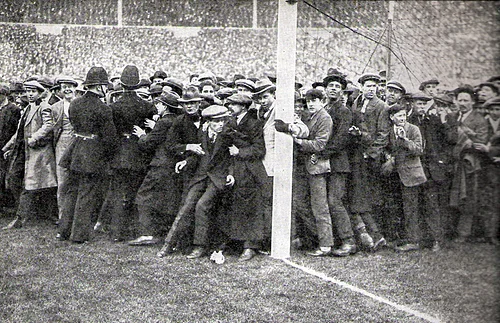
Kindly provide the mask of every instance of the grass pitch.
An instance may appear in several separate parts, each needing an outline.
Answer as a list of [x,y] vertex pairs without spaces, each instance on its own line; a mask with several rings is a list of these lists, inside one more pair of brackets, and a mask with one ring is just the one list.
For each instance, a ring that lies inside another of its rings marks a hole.
[[[207,258],[189,260],[179,253],[159,260],[155,255],[160,246],[148,247],[130,247],[123,243],[112,243],[102,236],[87,244],[79,245],[55,240],[56,227],[48,224],[31,225],[25,228],[0,232],[0,322],[315,322],[424,322],[426,321],[367,297],[305,273],[278,260],[261,255],[246,263],[239,263],[236,255],[228,255],[224,265],[216,265]],[[444,322],[499,322],[499,293],[498,270],[499,261],[496,247],[485,244],[468,244],[434,253],[429,250],[404,254],[397,254],[387,249],[375,254],[360,253],[348,258],[308,258],[301,252],[294,251],[290,260],[395,302],[440,319]],[[8,223],[9,218],[0,217],[0,226]]]

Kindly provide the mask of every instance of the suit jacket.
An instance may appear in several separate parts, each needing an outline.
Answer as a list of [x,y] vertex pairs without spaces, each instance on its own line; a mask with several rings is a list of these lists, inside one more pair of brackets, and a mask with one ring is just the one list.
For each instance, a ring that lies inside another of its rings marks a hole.
[[199,138],[201,142],[201,146],[205,153],[204,155],[194,156],[194,155],[187,159],[188,163],[196,163],[196,169],[193,175],[189,180],[187,187],[188,188],[199,182],[208,178],[214,183],[217,188],[221,190],[226,188],[226,180],[228,175],[233,174],[231,163],[231,157],[229,153],[229,139],[222,133],[218,134],[214,143],[211,143],[208,137],[208,130],[203,130],[201,127],[198,132]]
[[71,169],[72,171],[90,174],[96,174],[103,173],[107,168],[115,150],[117,143],[117,136],[111,109],[101,101],[95,93],[88,91],[84,95],[71,102],[69,109],[69,115],[70,121],[74,128],[75,134],[88,136],[95,135],[95,139],[90,139],[78,137],[66,151],[60,162],[60,166]]
[[365,113],[361,113],[365,98],[361,94],[354,102],[352,107],[353,119],[353,124],[359,128],[361,132],[361,136],[356,140],[356,144],[361,145],[363,152],[374,159],[378,159],[381,152],[387,143],[389,130],[391,125],[387,110],[388,108],[387,104],[376,96],[370,100],[366,107]]
[[420,159],[423,152],[422,136],[418,127],[412,124],[407,122],[404,127],[405,128],[407,141],[396,137],[392,127],[389,133],[389,140],[388,151],[395,159],[395,167],[404,186],[409,187],[416,186],[425,183],[427,180]]
[[138,136],[131,135],[134,125],[142,127],[147,118],[152,118],[156,111],[152,104],[142,99],[134,91],[126,91],[117,101],[109,106],[113,112],[113,119],[119,140],[119,144],[116,152],[111,162],[110,166],[115,169],[127,169],[139,171],[146,169],[149,164],[151,159],[151,155],[139,149]]
[[[309,134],[308,138],[303,140],[299,146],[301,151],[307,153],[302,156],[307,159],[304,161],[306,168],[310,174],[319,174],[331,171],[330,170],[326,171],[320,159],[315,165],[310,162],[310,158],[312,154],[319,154],[324,151],[332,133],[332,126],[333,124],[332,119],[326,110],[322,108],[314,114],[305,122],[309,129]],[[328,155],[325,159],[329,162]]]
[[350,172],[350,167],[347,149],[350,139],[349,128],[352,124],[352,112],[339,101],[332,104],[328,104],[325,109],[329,114],[332,120],[332,133],[324,150],[319,154],[329,158],[332,172]]
[[262,162],[266,170],[268,176],[274,176],[275,152],[275,137],[276,133],[275,126],[275,102],[268,115],[267,119],[265,119],[263,127],[263,131],[265,146],[266,153]]
[[141,137],[138,139],[139,148],[147,153],[155,153],[151,161],[150,166],[171,166],[173,172],[173,166],[178,158],[176,159],[168,149],[168,134],[177,116],[173,114],[167,114],[158,119],[155,126],[152,131]]
[[17,127],[21,116],[21,111],[19,107],[12,103],[7,102],[7,104],[0,108],[0,148],[3,148],[9,141],[16,132]]

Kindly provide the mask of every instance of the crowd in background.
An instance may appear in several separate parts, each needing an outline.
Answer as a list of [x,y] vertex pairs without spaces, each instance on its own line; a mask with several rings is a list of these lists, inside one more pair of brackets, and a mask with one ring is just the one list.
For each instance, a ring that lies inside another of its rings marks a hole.
[[165,243],[158,256],[182,250],[191,259],[236,248],[241,251],[240,260],[247,261],[270,247],[274,166],[281,161],[274,155],[276,132],[292,136],[294,143],[292,246],[306,251],[309,256],[348,256],[362,250],[375,252],[387,246],[403,253],[430,247],[435,252],[450,245],[478,241],[498,245],[498,182],[500,101],[498,76],[485,77],[483,83],[450,89],[442,88],[440,80],[432,79],[421,83],[418,91],[410,91],[398,80],[387,80],[384,72],[363,74],[353,81],[337,68],[328,69],[321,81],[310,84],[296,83],[294,120],[276,120],[276,77],[257,77],[235,74],[229,79],[210,73],[191,73],[188,82],[159,70],[149,77],[141,79],[136,65],[129,65],[117,74],[108,74],[103,67],[92,67],[83,78],[68,76],[36,76],[1,87],[0,131],[4,156],[2,164],[2,205],[16,209],[16,217],[4,230],[34,224],[44,217],[58,223],[58,239],[81,243],[89,242],[96,233],[108,233],[113,242],[125,241],[135,246]]

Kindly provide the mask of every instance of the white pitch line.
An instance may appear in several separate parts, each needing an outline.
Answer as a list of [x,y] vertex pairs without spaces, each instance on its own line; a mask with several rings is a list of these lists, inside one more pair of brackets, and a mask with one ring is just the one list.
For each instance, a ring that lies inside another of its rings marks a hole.
[[291,266],[301,270],[309,274],[351,290],[355,292],[371,298],[379,302],[384,303],[395,308],[399,310],[423,319],[429,322],[436,323],[442,322],[439,319],[429,315],[412,309],[407,306],[398,304],[391,301],[383,297],[378,296],[362,289],[339,280],[331,277],[329,277],[325,274],[303,266],[297,264],[286,259],[281,259],[287,264]]

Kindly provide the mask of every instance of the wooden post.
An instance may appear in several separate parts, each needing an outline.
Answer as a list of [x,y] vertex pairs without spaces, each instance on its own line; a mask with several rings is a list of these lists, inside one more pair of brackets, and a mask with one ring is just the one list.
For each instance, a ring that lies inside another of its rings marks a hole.
[[252,28],[254,29],[258,28],[258,14],[257,12],[258,0],[253,0],[253,5],[252,22]]
[[391,40],[392,32],[392,24],[394,13],[394,1],[389,1],[389,9],[388,20],[387,33],[388,31],[387,38],[388,51],[387,58],[387,74],[386,76],[387,80],[391,80],[391,54],[392,38]]
[[[292,189],[293,138],[287,134],[276,132],[275,145],[276,162],[274,166],[274,182],[271,250],[271,257],[283,259],[290,257],[291,213]],[[297,6],[296,1],[279,0],[278,17],[277,71],[276,102],[276,118],[288,122],[293,122],[294,101],[296,57]]]

